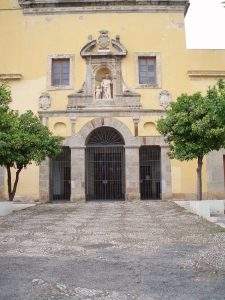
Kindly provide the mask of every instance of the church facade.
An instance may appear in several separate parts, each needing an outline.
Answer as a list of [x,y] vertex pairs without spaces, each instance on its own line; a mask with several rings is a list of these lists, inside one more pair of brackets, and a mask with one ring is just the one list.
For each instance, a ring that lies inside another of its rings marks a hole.
[[[184,163],[169,159],[167,145],[156,129],[156,121],[165,114],[165,108],[182,93],[204,92],[220,78],[225,78],[225,50],[186,50],[184,21],[189,5],[187,0],[154,1],[82,0],[0,0],[0,34],[2,42],[0,48],[0,80],[6,80],[11,87],[13,99],[12,107],[22,112],[30,108],[40,116],[43,123],[55,134],[64,137],[62,152],[56,159],[47,159],[39,166],[32,165],[24,171],[21,177],[16,200],[38,200],[43,202],[66,200],[73,202],[95,200],[124,200],[128,201],[154,199],[196,199],[196,161]],[[204,161],[203,180],[204,197],[219,199],[225,197],[225,150],[210,153]],[[1,198],[6,196],[6,184],[5,171],[1,168],[0,177],[0,186]]]

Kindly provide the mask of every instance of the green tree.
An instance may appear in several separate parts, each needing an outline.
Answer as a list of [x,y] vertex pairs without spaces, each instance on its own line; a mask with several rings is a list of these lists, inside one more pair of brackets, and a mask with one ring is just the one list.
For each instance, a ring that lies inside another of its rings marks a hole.
[[[8,106],[11,100],[11,95],[10,90],[7,85],[1,83],[0,88],[0,165],[6,168],[7,172],[8,193],[8,197],[11,202],[14,199],[21,171],[33,162],[39,164],[47,157],[53,157],[60,153],[61,149],[61,138],[53,136],[47,127],[42,124],[39,118],[30,111],[28,111],[20,115],[17,111],[12,110]],[[13,180],[12,169],[15,169],[15,177]]]
[[177,159],[181,161],[187,161],[197,159],[197,199],[202,201],[202,173],[203,159],[209,152],[220,149],[225,147],[225,82],[221,80],[213,87],[208,89],[206,95],[203,95],[199,92],[192,95],[182,94],[177,100],[177,101],[171,104],[166,111],[166,115],[158,121],[157,127],[160,133],[163,134],[170,147],[170,152],[169,154],[172,159]]

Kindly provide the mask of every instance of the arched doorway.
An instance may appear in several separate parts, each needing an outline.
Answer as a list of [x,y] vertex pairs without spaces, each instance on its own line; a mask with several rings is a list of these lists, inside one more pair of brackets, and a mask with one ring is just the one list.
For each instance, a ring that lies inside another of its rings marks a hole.
[[85,155],[86,173],[85,175],[86,179],[86,200],[125,200],[125,169],[124,140],[120,133],[114,128],[106,126],[102,126],[95,129],[90,133],[86,140],[86,151]]

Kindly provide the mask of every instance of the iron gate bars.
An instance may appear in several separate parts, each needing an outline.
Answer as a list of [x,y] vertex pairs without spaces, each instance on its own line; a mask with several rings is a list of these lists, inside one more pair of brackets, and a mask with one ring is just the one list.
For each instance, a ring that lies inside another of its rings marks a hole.
[[62,151],[58,156],[51,160],[50,173],[50,181],[51,199],[49,200],[70,200],[71,190],[71,151],[69,147],[62,147]]
[[124,200],[125,196],[125,180],[124,145],[124,141],[119,132],[112,128],[108,127],[101,127],[94,130],[88,138],[86,145],[86,196],[87,200]]
[[143,146],[141,147],[140,148],[140,187],[141,199],[143,200],[160,199],[161,195],[161,150],[159,146]]

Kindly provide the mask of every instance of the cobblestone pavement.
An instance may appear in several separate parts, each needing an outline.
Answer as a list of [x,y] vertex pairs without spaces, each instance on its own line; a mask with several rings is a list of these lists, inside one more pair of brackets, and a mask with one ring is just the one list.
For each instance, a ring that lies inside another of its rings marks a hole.
[[109,299],[119,300],[138,299],[142,300],[163,299],[225,299],[225,230],[184,211],[173,203],[165,202],[118,203],[94,202],[85,204],[58,204],[40,205],[0,218],[0,299],[9,300],[74,299]]

